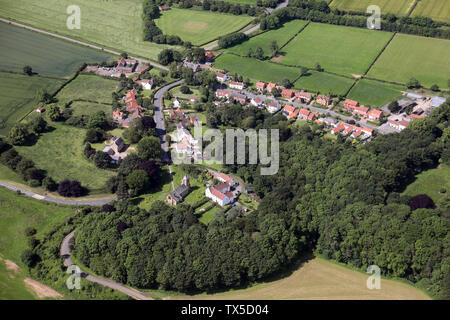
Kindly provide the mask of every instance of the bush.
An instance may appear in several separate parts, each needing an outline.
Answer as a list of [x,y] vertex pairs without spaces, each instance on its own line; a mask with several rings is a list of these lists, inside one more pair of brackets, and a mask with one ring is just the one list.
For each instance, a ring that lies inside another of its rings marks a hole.
[[35,228],[31,227],[27,227],[24,232],[27,237],[35,235],[37,232],[37,230]]
[[37,188],[37,187],[41,186],[41,182],[38,180],[31,179],[30,181],[29,179],[28,185],[33,188]]
[[104,204],[102,207],[101,212],[109,212],[109,213],[114,211],[116,210],[115,207],[109,204]]
[[445,194],[446,192],[446,188],[441,188],[440,191],[441,194]]
[[36,262],[38,262],[39,258],[31,249],[26,249],[22,252],[21,256],[21,260],[27,267],[31,268],[35,266]]
[[434,209],[436,207],[433,201],[429,196],[425,194],[420,194],[422,195],[417,195],[413,197],[412,197],[411,201],[409,205],[412,211],[422,208],[430,209]]
[[84,190],[79,181],[73,180],[75,181],[64,180],[59,184],[58,188],[58,192],[61,196],[68,197],[79,197],[83,195],[84,194]]
[[50,177],[45,177],[42,181],[42,186],[45,188],[50,191],[56,191],[57,187],[57,183]]
[[111,159],[108,153],[102,152],[103,151],[99,151],[95,153],[94,160],[95,165],[99,168],[104,169],[111,167]]

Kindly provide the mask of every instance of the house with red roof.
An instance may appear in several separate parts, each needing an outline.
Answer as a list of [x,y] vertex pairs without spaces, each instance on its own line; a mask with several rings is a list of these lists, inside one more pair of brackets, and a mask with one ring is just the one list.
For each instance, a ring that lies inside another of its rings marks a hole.
[[382,111],[376,109],[372,109],[366,113],[365,118],[366,118],[371,121],[378,121],[382,119],[383,117],[384,116]]
[[266,88],[266,84],[263,82],[257,82],[256,84],[256,88],[260,91],[262,92]]
[[214,60],[215,56],[213,52],[209,51],[207,51],[206,53],[205,51],[205,56],[206,62],[212,62]]
[[224,83],[228,80],[228,76],[225,74],[219,72],[215,72],[217,81],[221,82],[219,83]]
[[369,108],[362,106],[356,106],[358,107],[354,107],[352,111],[353,114],[356,114],[361,116],[365,116],[366,114],[369,110]]
[[126,59],[123,57],[117,61],[116,69],[118,72],[125,73],[129,73],[133,72],[134,68],[136,67],[137,61],[133,59]]
[[350,99],[346,99],[344,102],[344,106],[348,111],[353,112],[353,110],[354,108],[359,106],[359,103],[356,101]]
[[232,203],[235,201],[235,197],[231,191],[229,183],[225,182],[210,187],[205,190],[205,196],[218,204],[223,207],[224,206]]
[[161,5],[163,6],[159,6],[159,11],[167,11],[171,9],[171,7],[166,5]]
[[285,105],[282,112],[288,119],[296,118],[298,116],[299,112],[299,110],[294,107],[289,105]]
[[268,92],[272,92],[273,88],[279,88],[279,86],[278,86],[274,83],[269,82],[266,87],[266,89]]
[[404,130],[408,126],[410,122],[404,119],[400,119],[402,120],[388,120],[388,125],[395,129],[400,131]]
[[257,107],[262,105],[262,99],[258,97],[255,97],[251,99],[250,104],[256,107]]
[[231,92],[229,90],[217,89],[215,93],[216,97],[219,98],[227,98],[227,99],[231,97]]
[[331,105],[331,99],[326,96],[322,95],[318,95],[316,99],[316,103],[323,105],[327,107],[330,105]]
[[299,100],[303,103],[309,103],[312,99],[312,94],[308,92],[302,91],[298,91],[294,93],[297,100]]
[[230,88],[238,90],[243,90],[244,88],[244,83],[242,82],[231,81],[229,85]]
[[299,110],[298,120],[303,120],[312,121],[314,119],[315,115],[315,114],[306,109],[303,108]]
[[283,89],[281,93],[281,95],[283,98],[290,99],[294,96],[294,90],[288,89]]

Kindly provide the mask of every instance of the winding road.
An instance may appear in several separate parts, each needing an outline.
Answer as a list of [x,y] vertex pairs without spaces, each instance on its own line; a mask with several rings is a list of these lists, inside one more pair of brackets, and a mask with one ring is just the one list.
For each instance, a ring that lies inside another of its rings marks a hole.
[[51,196],[44,196],[30,191],[20,187],[19,186],[15,186],[9,183],[4,181],[0,181],[0,185],[10,190],[15,191],[19,191],[23,194],[34,199],[46,201],[59,204],[70,205],[85,205],[98,206],[103,205],[112,201],[117,200],[117,196],[111,195],[111,197],[99,200],[68,200],[50,197]]
[[[152,298],[141,292],[137,290],[129,288],[121,284],[114,281],[102,278],[96,276],[90,275],[83,271],[81,271],[81,277],[91,282],[99,284],[113,289],[121,292],[137,300],[153,300]],[[74,236],[76,229],[66,236],[61,244],[60,253],[63,259],[64,266],[68,267],[74,264],[70,256],[71,252],[69,243]]]

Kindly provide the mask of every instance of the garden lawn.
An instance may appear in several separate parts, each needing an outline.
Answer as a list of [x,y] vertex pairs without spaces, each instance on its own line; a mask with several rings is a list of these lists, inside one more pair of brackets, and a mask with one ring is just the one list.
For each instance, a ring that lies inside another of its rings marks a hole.
[[[168,46],[143,41],[142,1],[133,0],[111,1],[74,0],[17,0],[13,1],[7,0],[0,0],[0,16],[55,33],[91,43],[97,44],[103,47],[114,49],[119,52],[123,51],[150,59],[157,60],[158,53]],[[81,8],[81,28],[72,30],[67,28],[67,20],[69,16],[66,12],[68,6],[76,4]]]
[[60,103],[67,103],[73,100],[82,100],[101,103],[112,104],[112,93],[117,90],[119,82],[115,80],[102,78],[103,77],[92,75],[85,75],[81,74],[61,90],[56,97]]
[[299,32],[308,22],[301,20],[292,20],[292,21],[285,23],[283,27],[263,33],[257,36],[253,37],[239,45],[238,45],[225,50],[239,55],[244,56],[248,53],[249,49],[255,50],[256,48],[261,47],[263,50],[266,57],[272,55],[270,47],[272,41],[276,41],[279,47],[281,47]]
[[409,185],[408,185],[403,194],[411,196],[422,194],[426,194],[433,199],[434,203],[438,201],[445,197],[445,194],[440,193],[441,188],[445,188],[447,193],[450,192],[450,167],[447,165],[441,164],[439,168],[427,170],[417,175],[415,181]]
[[446,0],[420,0],[411,15],[414,16],[423,16],[428,17],[436,21],[450,23],[450,1]]
[[356,80],[323,72],[310,72],[310,74],[299,78],[294,85],[295,88],[318,92],[329,95],[331,91],[333,94],[344,95],[355,81]]
[[37,93],[40,88],[46,88],[48,92],[53,93],[63,84],[63,80],[49,78],[37,76],[35,75],[30,77],[26,75],[0,72],[0,135],[6,136],[12,126],[23,118],[37,107],[37,101],[36,97]]
[[188,41],[195,45],[199,45],[204,44],[226,34],[231,33],[240,29],[254,19],[246,15],[237,15],[218,13],[207,11],[192,10],[173,8],[171,10],[163,12],[160,18],[155,20],[156,25],[167,35],[178,35],[184,41]]
[[407,83],[411,77],[415,77],[423,85],[427,87],[436,84],[441,88],[448,88],[448,81],[450,78],[450,40],[428,38],[403,34],[397,34],[369,71],[368,76],[374,78],[401,83]]
[[[82,63],[87,63],[91,62],[98,63],[105,61],[111,60],[113,56],[100,51],[77,45],[28,30],[12,26],[4,23],[0,23],[0,41],[1,45],[0,56],[0,70],[22,72],[25,65],[31,66],[34,72],[44,75],[58,77],[66,77],[75,72]],[[0,0],[0,12],[4,9],[2,4],[3,0]]]
[[381,82],[372,80],[362,79],[361,78],[351,90],[347,96],[349,98],[359,102],[365,105],[369,105],[375,107],[380,107],[392,101],[401,96],[401,91],[406,89],[406,87]]
[[63,222],[70,216],[75,214],[75,210],[69,207],[54,204],[33,199],[25,196],[21,196],[16,193],[1,187],[0,198],[0,254],[6,259],[11,260],[17,264],[22,266],[20,258],[21,252],[29,246],[24,232],[27,227],[34,227],[37,231],[36,238],[40,239],[56,225]]
[[84,187],[90,188],[91,193],[108,193],[105,189],[105,184],[108,179],[115,175],[113,172],[97,168],[94,163],[87,160],[83,155],[84,139],[86,130],[61,124],[54,123],[50,125],[55,129],[43,134],[42,134],[36,144],[32,146],[21,146],[16,148],[19,153],[29,159],[33,160],[38,168],[47,170],[49,175],[58,182],[66,179],[79,180]]
[[347,75],[357,74],[358,75],[364,74],[392,36],[392,33],[365,29],[316,23],[310,23],[302,32],[285,47],[281,50],[286,54],[281,58],[281,63],[294,66],[302,66],[313,68],[318,63],[327,71]]
[[231,54],[223,54],[215,61],[215,67],[221,69],[229,71],[234,74],[237,73],[245,77],[251,78],[255,80],[266,81],[266,82],[270,81],[274,82],[281,83],[284,78],[286,78],[292,81],[296,80],[300,75],[301,71],[297,68],[285,66],[280,64],[273,63],[266,61],[261,61],[250,58],[241,57]]
[[[216,213],[220,211],[221,209],[218,205],[215,206],[209,210],[203,213],[199,219],[200,222],[206,225],[207,225],[212,221],[216,218],[215,217]],[[209,205],[210,205],[209,201],[208,204]]]
[[[371,5],[375,5],[381,8],[381,14],[388,13],[392,13],[400,15],[406,15],[413,4],[414,4],[415,0],[333,0],[330,5],[331,8],[335,8],[347,11],[366,12],[367,8]],[[443,0],[441,1],[447,1]]]

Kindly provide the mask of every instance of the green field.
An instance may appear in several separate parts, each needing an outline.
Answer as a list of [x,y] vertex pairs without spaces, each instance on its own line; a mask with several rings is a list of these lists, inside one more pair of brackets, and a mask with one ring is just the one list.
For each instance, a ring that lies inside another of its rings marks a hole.
[[178,35],[184,41],[188,41],[195,45],[204,44],[223,35],[236,31],[240,29],[250,22],[253,18],[246,15],[236,15],[216,13],[207,11],[190,10],[173,8],[170,10],[162,13],[161,17],[155,20],[158,27],[167,35]]
[[16,147],[17,151],[25,157],[34,161],[37,167],[48,171],[49,176],[53,177],[57,181],[61,181],[65,179],[74,179],[80,181],[83,186],[87,187],[94,193],[106,193],[104,189],[107,179],[114,175],[114,173],[106,170],[98,169],[93,162],[89,162],[83,155],[83,142],[86,130],[60,124],[53,123],[54,130],[43,134],[35,145],[31,146],[24,146]]
[[27,227],[34,227],[37,231],[36,238],[40,239],[51,230],[54,225],[64,222],[70,216],[75,214],[75,210],[65,206],[60,206],[40,201],[24,196],[20,196],[13,192],[1,187],[0,198],[0,254],[6,259],[11,260],[17,264],[22,265],[20,258],[22,251],[27,248],[27,240],[24,232]]
[[436,39],[403,34],[397,34],[369,71],[368,76],[373,78],[401,83],[405,83],[412,77],[418,79],[422,85],[429,87],[434,84],[438,85],[442,88],[448,88],[448,81],[450,78],[450,40]]
[[34,75],[30,77],[26,75],[0,72],[0,135],[6,136],[13,125],[20,120],[37,107],[37,101],[36,97],[37,91],[41,88],[46,88],[49,92],[53,93],[63,84],[62,80],[47,78]]
[[348,75],[355,74],[363,74],[368,68],[389,40],[392,35],[391,33],[364,29],[315,23],[311,23],[293,40],[282,51],[286,53],[281,59],[281,63],[289,65],[311,67],[318,63],[327,71]]
[[438,201],[445,197],[445,195],[440,193],[440,188],[445,188],[448,194],[450,191],[450,167],[446,165],[442,164],[439,168],[427,170],[417,175],[415,180],[412,184],[408,185],[403,194],[414,196],[420,194],[426,194],[433,199],[434,203]]
[[428,17],[436,21],[450,23],[450,1],[446,0],[420,0],[415,8],[412,13],[412,16],[423,16]]
[[396,14],[403,15],[407,14],[409,9],[414,4],[415,0],[333,0],[330,5],[331,8],[336,8],[342,10],[349,11],[366,12],[367,8],[371,5],[377,5],[381,10],[381,14],[388,13],[392,13]]
[[375,107],[380,107],[392,101],[401,95],[401,91],[406,89],[406,87],[370,80],[364,79],[360,79],[357,83],[351,90],[346,97],[357,101],[365,105],[369,105]]
[[329,95],[330,91],[334,94],[341,95],[345,94],[351,86],[355,80],[348,78],[322,72],[310,72],[310,74],[299,78],[294,85],[295,88],[318,92]]
[[[75,1],[69,0],[48,0],[44,1],[36,0],[0,0],[0,17],[15,20],[39,28],[56,33],[103,46],[136,55],[156,60],[159,52],[167,46],[143,41],[142,1],[131,0],[113,1],[102,1],[80,0]],[[81,29],[69,30],[67,26],[68,13],[66,14],[67,7],[76,4],[81,8]]]
[[110,79],[106,79],[99,76],[82,74],[62,89],[56,97],[60,103],[66,103],[71,101],[80,99],[102,103],[106,103],[110,104],[112,101],[112,92],[116,91],[119,83],[118,81]]
[[241,57],[231,54],[224,54],[217,59],[216,58],[215,67],[220,69],[229,71],[233,73],[238,73],[246,77],[249,77],[255,80],[270,81],[280,83],[285,78],[294,81],[301,73],[299,69],[265,61],[261,61],[249,58]]
[[301,20],[293,20],[288,22],[282,27],[278,29],[269,31],[261,34],[257,36],[251,38],[247,41],[243,43],[236,46],[230,48],[225,50],[242,56],[245,56],[250,48],[254,50],[258,47],[260,47],[264,50],[265,56],[271,56],[271,52],[270,47],[272,41],[276,41],[280,48],[282,46],[299,32],[308,22]]
[[33,300],[37,298],[26,288],[26,286],[24,283],[24,277],[20,271],[12,271],[7,269],[5,261],[0,260],[0,300]]
[[2,48],[0,52],[0,70],[8,71],[23,72],[24,65],[29,65],[33,68],[33,72],[37,72],[39,74],[57,77],[65,77],[75,72],[82,63],[87,62],[98,62],[107,61],[112,59],[112,55],[102,52],[77,45],[30,31],[8,25],[4,23],[0,23],[0,40]]

